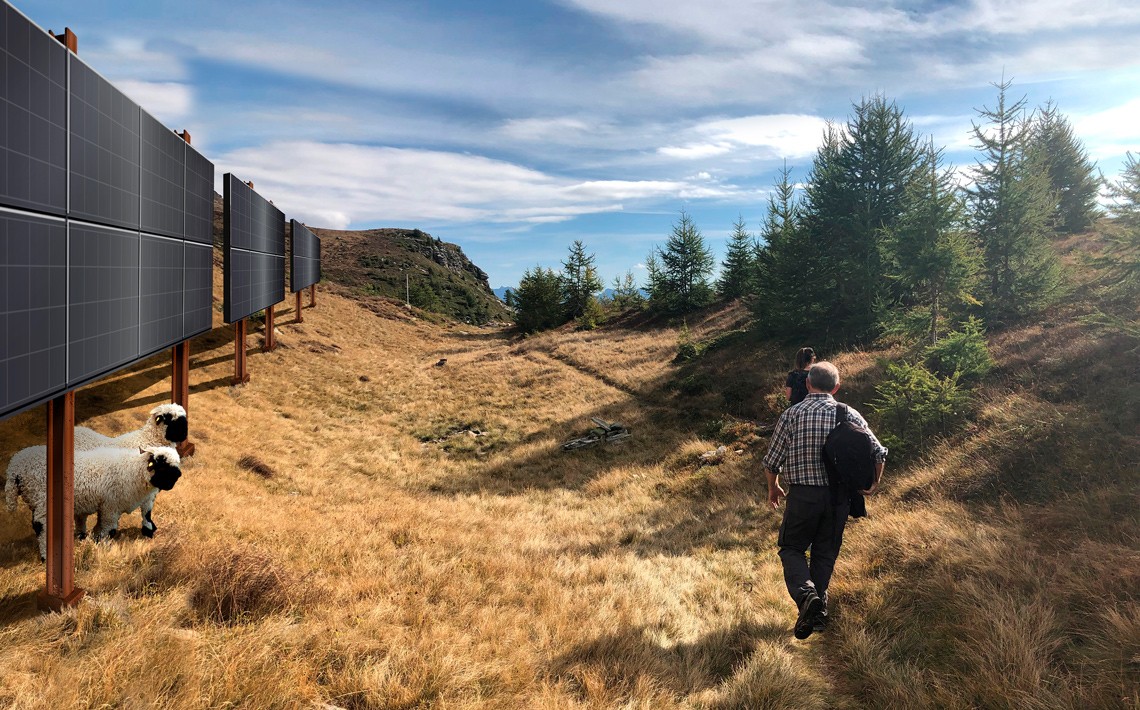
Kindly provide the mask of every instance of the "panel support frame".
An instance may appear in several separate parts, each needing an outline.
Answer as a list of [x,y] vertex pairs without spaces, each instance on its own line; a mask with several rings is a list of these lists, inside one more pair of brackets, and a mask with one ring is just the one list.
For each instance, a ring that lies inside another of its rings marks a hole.
[[265,328],[265,332],[262,352],[271,352],[276,348],[275,329],[275,306],[271,305],[266,309]]
[[74,431],[75,393],[73,389],[46,403],[47,441],[46,499],[47,503],[45,535],[47,539],[45,588],[37,595],[37,605],[41,610],[58,612],[65,608],[76,605],[85,594],[85,590],[74,586]]
[[234,322],[235,338],[235,375],[231,383],[232,385],[247,384],[250,380],[247,363],[246,343],[247,329],[247,319],[244,318]]

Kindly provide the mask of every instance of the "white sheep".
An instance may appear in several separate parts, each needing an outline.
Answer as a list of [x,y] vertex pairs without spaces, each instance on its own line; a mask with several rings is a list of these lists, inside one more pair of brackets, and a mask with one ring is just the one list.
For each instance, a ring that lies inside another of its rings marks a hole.
[[[139,429],[128,432],[117,437],[108,437],[86,427],[74,427],[74,447],[76,451],[108,447],[135,449],[142,447],[175,445],[185,440],[188,434],[187,414],[183,406],[173,403],[159,405],[152,408],[144,425]],[[156,489],[138,506],[142,516],[141,531],[145,537],[153,537],[157,529],[153,521],[152,514],[158,490]]]
[[[92,514],[98,515],[93,537],[96,541],[117,536],[120,515],[140,507],[145,500],[158,490],[171,490],[181,475],[179,455],[175,449],[163,445],[130,449],[105,447],[87,451],[76,451],[74,458],[74,508],[76,531],[80,536],[86,535],[86,517]],[[46,558],[46,446],[32,446],[17,452],[9,463],[5,491],[7,507],[15,511],[18,498],[22,498],[32,510],[32,527],[37,537],[41,558]]]

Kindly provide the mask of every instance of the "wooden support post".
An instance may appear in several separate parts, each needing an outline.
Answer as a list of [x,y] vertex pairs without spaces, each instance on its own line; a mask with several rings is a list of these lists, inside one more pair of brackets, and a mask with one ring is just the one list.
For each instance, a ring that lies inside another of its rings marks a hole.
[[46,531],[47,546],[46,555],[46,586],[37,599],[39,607],[44,610],[57,611],[77,603],[84,595],[84,590],[74,587],[74,409],[75,395],[72,390],[49,401],[47,407]]
[[70,51],[75,54],[77,54],[77,35],[69,28],[65,27],[65,32],[61,35],[57,35],[49,29],[49,35],[56,39]]
[[266,310],[265,327],[265,334],[263,346],[263,352],[270,352],[274,350],[276,346],[275,337],[274,306],[270,305]]
[[[172,401],[181,406],[188,412],[189,386],[189,376],[190,372],[189,359],[189,341],[184,341],[172,347]],[[195,445],[188,438],[176,447],[180,457],[185,458],[193,455],[195,451]]]
[[310,308],[316,308],[315,288],[315,284],[310,286]]
[[235,375],[232,381],[233,385],[243,384],[248,382],[250,378],[247,367],[246,358],[246,338],[247,332],[246,319],[242,319],[234,323],[235,335]]
[[303,323],[302,305],[303,295],[303,289],[296,292],[296,323]]
[[[172,402],[182,406],[184,410],[189,411],[189,341],[183,341],[172,348]],[[180,456],[184,458],[194,455],[195,446],[188,438],[177,446],[177,450]],[[191,137],[188,131],[177,133],[187,144],[191,144]]]

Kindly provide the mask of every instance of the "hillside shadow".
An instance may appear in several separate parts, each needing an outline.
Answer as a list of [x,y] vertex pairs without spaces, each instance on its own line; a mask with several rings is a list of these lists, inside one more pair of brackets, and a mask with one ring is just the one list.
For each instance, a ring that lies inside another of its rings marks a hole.
[[[536,491],[569,490],[591,497],[605,496],[626,485],[652,486],[647,492],[655,504],[623,521],[619,530],[600,533],[592,542],[565,548],[566,555],[602,556],[613,553],[645,557],[690,555],[694,549],[755,549],[758,539],[774,536],[779,520],[766,507],[766,481],[761,472],[759,460],[765,448],[763,441],[744,454],[732,454],[724,465],[703,465],[697,453],[681,452],[681,447],[696,437],[708,439],[708,415],[701,410],[690,410],[684,397],[644,403],[602,407],[558,421],[528,435],[506,448],[494,451],[507,458],[490,466],[471,465],[462,476],[449,475],[435,478],[425,488],[436,496],[461,497],[474,494],[510,497],[526,495]],[[560,443],[584,435],[592,425],[591,416],[610,421],[617,418],[633,433],[629,440],[564,451]],[[623,469],[663,468],[659,481],[632,483],[622,478]],[[666,386],[673,378],[666,374],[653,383],[653,392],[664,398],[671,396]],[[522,457],[515,453],[538,441],[551,443]]]
[[565,683],[574,690],[582,701],[601,700],[619,702],[633,697],[637,689],[648,686],[663,689],[677,696],[689,695],[716,687],[731,678],[762,643],[783,643],[789,635],[786,625],[745,622],[729,628],[711,632],[690,643],[662,646],[654,637],[654,630],[646,626],[632,626],[612,631],[580,644],[551,660],[548,672],[553,680]]
[[43,612],[39,610],[37,599],[39,590],[8,595],[0,600],[0,627],[8,626],[26,620],[42,616]]

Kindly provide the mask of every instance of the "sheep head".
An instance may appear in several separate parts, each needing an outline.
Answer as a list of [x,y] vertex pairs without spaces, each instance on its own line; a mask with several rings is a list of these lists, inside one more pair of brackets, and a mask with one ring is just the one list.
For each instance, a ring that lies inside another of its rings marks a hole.
[[169,403],[156,406],[150,412],[149,426],[157,427],[167,441],[178,443],[186,440],[188,435],[188,426],[186,410],[178,404]]
[[139,453],[146,457],[146,474],[149,485],[164,491],[171,490],[181,476],[180,463],[180,457],[175,449],[168,447],[148,447],[139,449]]

